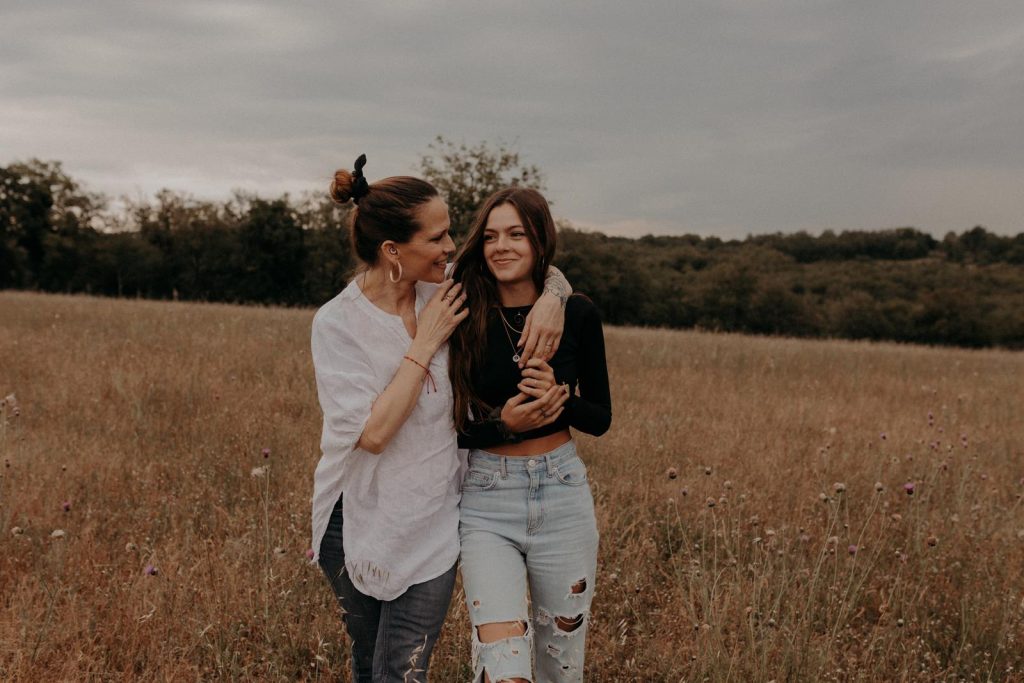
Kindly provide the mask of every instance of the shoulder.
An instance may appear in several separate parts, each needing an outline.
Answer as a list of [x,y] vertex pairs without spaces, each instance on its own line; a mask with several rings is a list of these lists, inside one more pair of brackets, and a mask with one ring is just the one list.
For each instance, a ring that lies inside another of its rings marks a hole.
[[590,320],[595,319],[600,322],[600,311],[594,302],[585,294],[579,292],[575,292],[567,299],[566,306],[566,319]]
[[340,293],[320,307],[315,314],[312,323],[312,331],[314,339],[319,335],[340,336],[347,336],[347,331],[353,329],[353,323],[358,322],[359,309],[356,299],[360,294],[358,288],[351,282]]

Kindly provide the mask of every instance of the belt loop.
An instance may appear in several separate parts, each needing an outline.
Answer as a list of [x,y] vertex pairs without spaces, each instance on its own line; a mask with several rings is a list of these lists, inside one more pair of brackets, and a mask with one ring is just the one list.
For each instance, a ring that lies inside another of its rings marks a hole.
[[507,456],[501,456],[501,472],[503,480],[508,478],[507,463]]
[[551,453],[544,455],[546,466],[548,478],[549,477],[553,476],[555,467],[552,461]]

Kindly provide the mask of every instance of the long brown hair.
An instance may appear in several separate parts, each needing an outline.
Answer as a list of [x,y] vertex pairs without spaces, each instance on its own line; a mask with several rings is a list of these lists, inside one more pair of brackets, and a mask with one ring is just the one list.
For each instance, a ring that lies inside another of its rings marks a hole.
[[476,419],[483,419],[493,408],[480,399],[472,384],[473,374],[481,365],[487,340],[487,329],[489,318],[500,305],[497,283],[484,258],[484,231],[490,214],[496,207],[507,204],[515,209],[523,225],[534,255],[532,278],[539,294],[543,289],[546,273],[555,253],[557,234],[549,206],[544,196],[534,189],[514,187],[499,191],[489,196],[477,213],[466,241],[458,253],[453,278],[461,283],[467,298],[468,317],[455,330],[449,340],[449,372],[454,394],[454,417],[456,428],[463,432],[470,409]]

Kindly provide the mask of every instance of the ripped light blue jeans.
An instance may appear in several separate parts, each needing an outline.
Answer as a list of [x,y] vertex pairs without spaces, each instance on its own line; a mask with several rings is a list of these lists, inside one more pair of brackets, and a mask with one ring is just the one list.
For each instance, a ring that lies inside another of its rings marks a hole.
[[[582,681],[586,635],[595,582],[598,533],[586,469],[571,441],[541,456],[507,457],[473,449],[462,489],[460,513],[461,568],[467,605],[473,628],[473,657],[474,681],[481,681],[485,670],[492,683],[512,678],[541,682]],[[479,640],[478,627],[487,623],[520,622],[526,625],[526,634],[485,644]]]

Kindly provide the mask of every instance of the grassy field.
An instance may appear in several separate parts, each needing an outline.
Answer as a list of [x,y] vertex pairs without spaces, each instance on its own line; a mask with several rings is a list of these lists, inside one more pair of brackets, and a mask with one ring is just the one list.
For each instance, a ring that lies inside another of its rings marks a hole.
[[[598,583],[587,660],[588,681],[1024,680],[1024,354],[615,328],[606,330],[614,405],[613,429],[602,439],[581,438],[602,532]],[[308,345],[312,311],[0,293],[0,396],[7,395],[0,424],[0,680],[332,680],[348,668],[337,607],[319,570],[308,563],[310,490],[321,426]],[[461,594],[457,594],[432,664],[434,681],[468,680],[469,629]]]

